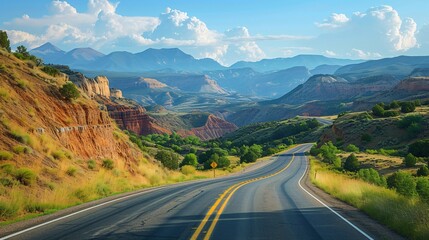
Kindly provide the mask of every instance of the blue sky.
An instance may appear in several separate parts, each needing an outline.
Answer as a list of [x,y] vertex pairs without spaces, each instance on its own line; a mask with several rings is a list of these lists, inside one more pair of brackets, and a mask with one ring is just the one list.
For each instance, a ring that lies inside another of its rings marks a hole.
[[429,55],[429,15],[425,13],[429,8],[429,0],[395,0],[391,1],[363,0],[359,1],[321,0],[280,0],[270,1],[250,0],[218,1],[200,0],[124,0],[120,1],[96,0],[76,0],[60,1],[42,0],[34,1],[18,0],[10,1],[0,0],[0,29],[6,29],[14,46],[22,44],[31,48],[36,47],[48,41],[65,50],[70,50],[76,47],[91,47],[104,53],[119,51],[139,52],[149,48],[178,47],[198,58],[211,57],[228,66],[238,60],[256,61],[263,58],[286,57],[302,54],[321,54],[332,57],[369,59],[402,55]]

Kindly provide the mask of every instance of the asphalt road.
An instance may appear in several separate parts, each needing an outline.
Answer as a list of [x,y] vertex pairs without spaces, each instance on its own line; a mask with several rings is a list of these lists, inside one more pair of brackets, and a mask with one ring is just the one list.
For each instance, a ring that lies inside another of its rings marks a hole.
[[299,146],[275,158],[261,168],[234,176],[179,184],[158,188],[96,207],[13,236],[11,239],[210,239],[366,239],[365,233],[360,232],[321,203],[300,187],[299,182],[307,169],[307,160],[303,152],[309,149],[312,145],[308,144]]

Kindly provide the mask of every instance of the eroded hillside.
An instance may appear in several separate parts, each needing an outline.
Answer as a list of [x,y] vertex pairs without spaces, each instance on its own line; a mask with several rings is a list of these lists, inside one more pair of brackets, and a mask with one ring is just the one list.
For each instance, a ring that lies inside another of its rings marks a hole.
[[81,91],[81,97],[71,101],[64,99],[59,90],[68,78],[64,75],[53,77],[43,72],[30,61],[25,62],[17,59],[10,53],[0,51],[0,171],[0,220],[9,219],[31,213],[39,213],[67,206],[146,185],[152,185],[167,181],[174,177],[173,173],[166,170],[135,147],[117,126],[101,106]]

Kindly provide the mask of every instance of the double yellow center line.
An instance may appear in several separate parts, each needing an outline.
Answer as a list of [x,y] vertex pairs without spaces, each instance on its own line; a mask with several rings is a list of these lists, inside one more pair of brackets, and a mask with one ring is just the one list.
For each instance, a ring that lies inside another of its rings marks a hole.
[[[293,153],[291,160],[285,167],[274,173],[265,176],[259,177],[244,181],[238,183],[231,186],[223,192],[207,213],[204,218],[199,225],[194,233],[191,237],[191,240],[195,240],[199,238],[202,231],[205,227],[211,217],[217,209],[218,209],[215,216],[210,225],[203,239],[208,240],[211,236],[218,221],[226,206],[228,202],[236,191],[243,186],[247,184],[272,177],[277,175],[286,170],[291,164],[294,160],[295,156]],[[222,203],[219,209],[217,208]]]

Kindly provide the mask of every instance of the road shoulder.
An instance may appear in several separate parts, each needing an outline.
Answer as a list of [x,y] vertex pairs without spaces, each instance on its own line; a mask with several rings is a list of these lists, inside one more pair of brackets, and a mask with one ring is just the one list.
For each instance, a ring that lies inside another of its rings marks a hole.
[[309,174],[309,169],[307,169],[302,183],[304,188],[311,193],[316,196],[321,200],[327,205],[344,217],[376,239],[381,239],[400,240],[405,239],[385,226],[381,224],[374,220],[364,213],[358,209],[342,201],[335,198],[317,187],[310,181]]

